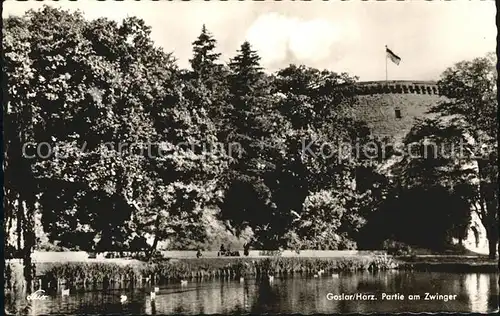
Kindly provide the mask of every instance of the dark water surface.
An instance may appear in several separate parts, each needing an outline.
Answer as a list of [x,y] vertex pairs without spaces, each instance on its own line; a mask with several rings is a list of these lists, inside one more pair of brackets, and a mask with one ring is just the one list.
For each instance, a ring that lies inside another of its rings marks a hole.
[[[209,314],[216,313],[231,314],[240,312],[247,313],[298,313],[309,314],[313,313],[390,312],[470,312],[488,313],[497,309],[499,302],[498,274],[415,272],[396,271],[392,272],[343,274],[338,278],[327,276],[316,278],[295,277],[284,279],[275,278],[273,282],[251,279],[242,282],[225,280],[191,282],[184,286],[177,284],[162,285],[153,302],[149,296],[150,288],[122,290],[79,291],[73,290],[70,296],[63,296],[53,293],[45,300],[28,300],[20,294],[6,292],[5,305],[8,312],[33,315],[58,313],[59,314],[169,314],[173,313],[196,314]],[[374,295],[375,300],[329,300],[327,296],[354,294]],[[457,295],[455,300],[425,300],[426,293]],[[405,295],[404,300],[392,300],[382,299],[382,293]],[[420,300],[409,300],[408,295],[420,294]],[[126,303],[120,303],[121,294],[127,295],[128,299]]]

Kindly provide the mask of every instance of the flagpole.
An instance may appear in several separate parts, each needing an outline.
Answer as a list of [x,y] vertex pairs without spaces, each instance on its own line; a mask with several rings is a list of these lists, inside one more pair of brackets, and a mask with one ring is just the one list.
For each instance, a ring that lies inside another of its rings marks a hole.
[[[385,51],[385,56],[386,78],[386,89],[388,89],[388,57],[387,49],[388,49],[387,45],[385,45],[386,50]],[[394,102],[391,94],[389,94],[390,96],[389,98],[392,105],[394,108]]]
[[387,45],[385,45],[386,51],[384,52],[385,54],[385,63],[386,79],[386,86],[388,83],[388,71],[387,58],[388,60],[387,55]]

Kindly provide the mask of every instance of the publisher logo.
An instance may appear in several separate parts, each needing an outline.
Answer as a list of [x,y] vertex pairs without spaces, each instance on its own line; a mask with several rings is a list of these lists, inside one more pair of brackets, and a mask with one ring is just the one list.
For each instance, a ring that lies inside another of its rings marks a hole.
[[31,294],[27,296],[27,300],[29,301],[34,300],[44,300],[48,299],[48,296],[43,294],[45,293],[45,291],[41,289],[40,289]]

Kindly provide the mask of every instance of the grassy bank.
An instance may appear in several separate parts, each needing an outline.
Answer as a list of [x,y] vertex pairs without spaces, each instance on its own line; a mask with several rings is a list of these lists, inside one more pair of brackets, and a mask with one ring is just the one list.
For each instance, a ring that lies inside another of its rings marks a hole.
[[421,256],[399,257],[397,259],[400,263],[399,265],[400,269],[423,271],[448,272],[461,272],[466,273],[470,272],[493,273],[499,272],[498,267],[498,260],[490,259],[485,256],[468,256],[446,255],[423,255]]
[[152,263],[133,261],[129,264],[106,262],[84,262],[50,263],[46,262],[37,264],[37,275],[42,276],[46,282],[68,282],[74,284],[85,284],[131,282],[139,285],[145,282],[177,282],[182,279],[202,279],[221,278],[236,279],[241,277],[252,278],[260,278],[269,275],[284,276],[297,274],[311,276],[323,270],[325,274],[330,274],[344,271],[385,270],[397,268],[398,264],[388,255],[371,256],[344,258],[292,258],[280,257],[255,259],[257,258],[216,258],[182,259],[164,261]]
[[497,263],[470,263],[448,262],[419,262],[415,263],[402,263],[400,266],[401,269],[410,270],[421,271],[444,272],[450,272],[473,273],[498,273],[499,271]]

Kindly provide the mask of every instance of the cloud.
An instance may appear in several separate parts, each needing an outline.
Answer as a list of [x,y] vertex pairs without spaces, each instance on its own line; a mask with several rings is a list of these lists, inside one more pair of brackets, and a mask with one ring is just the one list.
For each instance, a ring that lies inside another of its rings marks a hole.
[[332,47],[332,45],[340,40],[340,32],[337,26],[326,20],[314,20],[310,21],[297,23],[289,36],[289,48],[299,60],[310,61],[317,61],[322,60],[328,57]]
[[295,19],[286,17],[275,13],[270,13],[259,16],[247,31],[246,38],[258,52],[261,58],[261,63],[266,66],[281,62],[286,58],[287,54],[290,30],[294,28],[299,21]]
[[288,62],[292,58],[302,63],[309,64],[324,60],[331,57],[332,49],[333,45],[341,40],[342,35],[340,27],[329,21],[324,19],[304,20],[275,13],[267,13],[258,17],[249,28],[246,35],[246,38],[258,52],[262,59],[261,64],[265,67],[270,67]]

